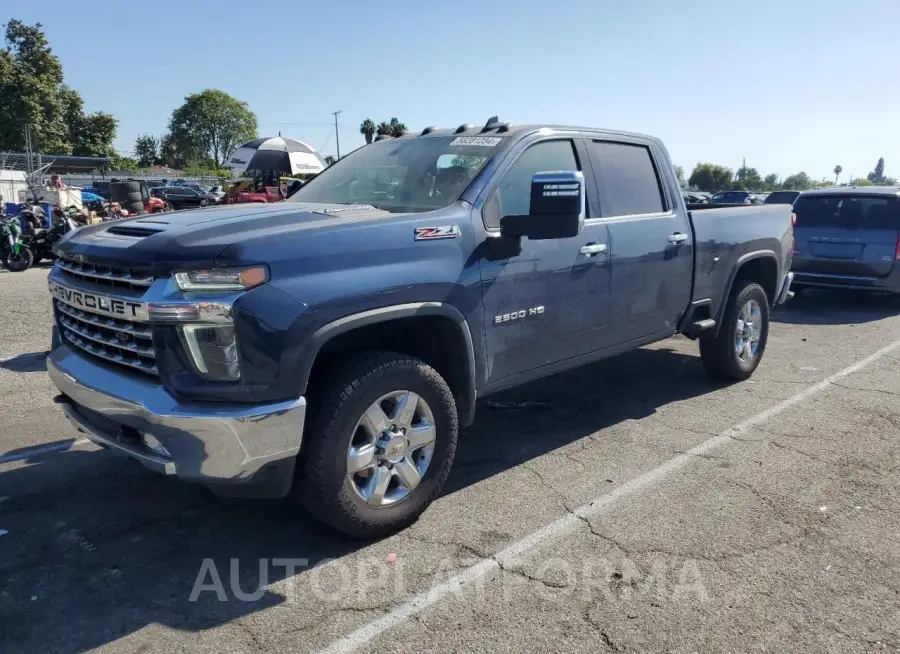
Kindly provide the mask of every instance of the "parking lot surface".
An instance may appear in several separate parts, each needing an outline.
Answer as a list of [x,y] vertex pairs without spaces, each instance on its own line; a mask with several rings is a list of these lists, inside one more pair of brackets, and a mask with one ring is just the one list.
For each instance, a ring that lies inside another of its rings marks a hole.
[[0,274],[0,389],[4,398],[0,457],[0,651],[65,652],[532,651],[688,652],[713,651],[871,652],[900,650],[900,303],[890,298],[811,292],[776,311],[763,363],[749,383],[719,386],[706,377],[693,342],[678,338],[483,400],[474,426],[462,434],[455,465],[443,495],[411,529],[379,542],[355,542],[319,526],[289,502],[220,500],[201,488],[166,479],[84,441],[54,405],[42,358],[49,342],[49,305],[44,269]]

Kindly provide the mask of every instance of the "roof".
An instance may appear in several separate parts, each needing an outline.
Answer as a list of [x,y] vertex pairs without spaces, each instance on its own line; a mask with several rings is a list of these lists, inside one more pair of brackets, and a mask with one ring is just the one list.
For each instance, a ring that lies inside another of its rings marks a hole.
[[[73,172],[88,172],[108,166],[110,161],[109,157],[84,157],[65,155],[39,154],[35,153],[32,162],[36,165],[40,156],[41,165],[51,164],[47,171],[47,174]],[[24,169],[27,161],[27,154],[10,152],[3,155],[6,165],[13,168]]]
[[900,195],[900,187],[896,186],[850,186],[846,187],[830,187],[802,192],[804,196],[814,196],[843,195],[851,194],[858,195],[891,196],[896,196]]
[[423,137],[475,136],[506,137],[513,137],[541,130],[589,132],[600,134],[610,134],[627,137],[651,140],[660,144],[660,139],[649,135],[625,131],[581,126],[542,124],[531,124],[515,125],[498,121],[495,117],[483,126],[468,124],[447,128],[427,127],[420,132],[410,132],[398,137],[379,137],[383,140],[392,139],[400,140]]

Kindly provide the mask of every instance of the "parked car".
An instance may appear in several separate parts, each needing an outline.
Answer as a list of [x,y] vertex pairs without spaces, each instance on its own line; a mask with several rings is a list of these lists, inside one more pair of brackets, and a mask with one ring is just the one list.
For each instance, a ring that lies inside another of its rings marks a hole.
[[224,191],[222,186],[214,186],[208,190],[208,193],[216,198],[216,203],[221,203],[226,195],[225,191]]
[[751,199],[751,193],[746,191],[725,191],[727,192],[718,193],[712,196],[711,202],[717,204],[752,204]]
[[792,268],[795,272],[795,282],[798,291],[811,287],[840,288],[900,293],[900,190],[896,187],[834,187],[803,192],[792,205],[796,216],[796,246]]
[[793,204],[796,199],[800,196],[801,192],[799,191],[792,191],[776,191],[769,194],[765,200],[765,204]]
[[[459,430],[473,423],[477,398],[680,334],[698,340],[702,362],[717,379],[746,380],[754,373],[766,349],[770,310],[790,295],[791,208],[779,204],[687,212],[667,150],[653,137],[576,127],[512,126],[493,118],[481,129],[467,125],[378,140],[337,161],[283,202],[270,206],[231,205],[212,214],[175,213],[162,222],[146,217],[83,228],[59,245],[61,261],[49,275],[56,320],[46,369],[61,393],[57,404],[89,438],[163,473],[210,485],[221,493],[280,497],[292,491],[313,514],[337,529],[360,538],[389,534],[413,522],[440,493],[452,465]],[[386,171],[387,183],[370,175],[374,169]],[[103,280],[93,278],[94,265],[102,265]]]
[[202,207],[216,203],[216,198],[209,194],[200,192],[192,188],[185,186],[171,186],[152,189],[152,192],[156,197],[160,197],[164,200],[168,202],[177,210]]

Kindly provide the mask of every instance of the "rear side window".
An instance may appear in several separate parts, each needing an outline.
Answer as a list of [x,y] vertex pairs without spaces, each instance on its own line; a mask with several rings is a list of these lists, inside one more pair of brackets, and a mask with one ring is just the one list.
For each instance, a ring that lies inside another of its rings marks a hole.
[[592,141],[588,146],[598,189],[602,217],[608,217],[662,213],[665,209],[659,177],[649,150],[646,146],[602,141]]
[[836,227],[897,230],[900,225],[900,205],[895,197],[873,197],[846,195],[835,196],[804,196],[799,198],[794,205],[794,211],[797,217],[796,227]]

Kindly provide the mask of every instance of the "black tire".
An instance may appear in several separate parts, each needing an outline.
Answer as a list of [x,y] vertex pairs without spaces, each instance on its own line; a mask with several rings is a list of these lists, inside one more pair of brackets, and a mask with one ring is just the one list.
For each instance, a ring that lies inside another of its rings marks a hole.
[[[398,531],[413,523],[441,492],[453,462],[458,438],[458,418],[454,397],[445,380],[431,366],[416,358],[390,352],[373,352],[354,359],[336,370],[311,397],[313,412],[304,435],[304,450],[298,470],[295,492],[312,515],[340,532],[358,538],[379,538]],[[427,403],[434,417],[436,436],[433,457],[418,486],[405,497],[393,504],[377,507],[369,506],[352,487],[353,482],[347,476],[347,455],[357,423],[365,411],[382,396],[397,390],[407,390],[417,394]]]
[[117,202],[124,204],[133,199],[131,194],[136,194],[137,199],[141,200],[141,190],[139,181],[118,181],[109,183],[109,196],[110,202]]
[[122,205],[122,208],[129,212],[129,216],[142,214],[145,212],[145,208],[143,202],[139,201],[134,202],[129,202]]
[[[739,280],[735,283],[725,309],[721,325],[716,336],[700,338],[700,352],[703,363],[708,373],[718,380],[741,381],[748,379],[759,365],[765,350],[769,328],[769,301],[763,288],[757,283],[747,280]],[[759,306],[761,328],[759,330],[756,351],[745,360],[740,357],[736,345],[736,333],[741,311],[752,300]]]
[[11,272],[21,272],[28,269],[33,264],[33,255],[31,249],[23,245],[20,245],[19,257],[15,257],[12,252],[8,252],[3,262],[5,267]]

